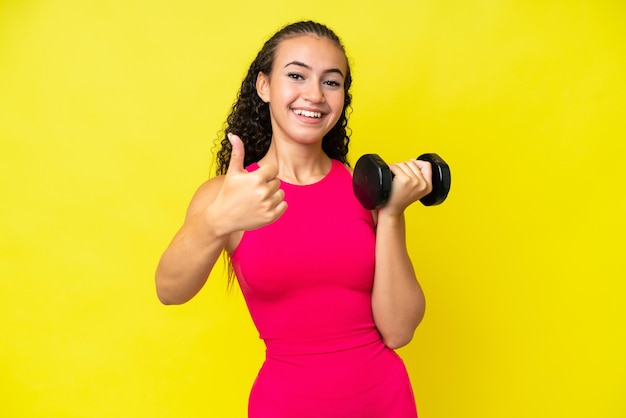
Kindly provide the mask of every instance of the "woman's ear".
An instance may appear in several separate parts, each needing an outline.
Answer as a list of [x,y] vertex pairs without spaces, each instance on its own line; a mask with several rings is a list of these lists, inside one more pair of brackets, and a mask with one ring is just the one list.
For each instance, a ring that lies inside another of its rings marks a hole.
[[270,99],[269,90],[269,76],[260,71],[257,76],[256,85],[257,94],[265,103],[269,103]]

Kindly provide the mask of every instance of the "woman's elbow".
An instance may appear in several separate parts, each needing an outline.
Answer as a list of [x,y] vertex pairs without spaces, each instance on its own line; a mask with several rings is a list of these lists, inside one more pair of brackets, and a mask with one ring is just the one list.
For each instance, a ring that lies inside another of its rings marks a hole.
[[163,292],[159,292],[157,288],[157,297],[160,302],[164,305],[179,305],[183,303],[184,302],[179,301],[172,297],[168,294]]
[[394,335],[384,336],[382,338],[385,345],[389,348],[395,350],[405,346],[409,344],[413,338],[414,333],[413,332],[409,333],[398,333]]
[[155,278],[156,295],[159,301],[164,305],[179,305],[187,302],[190,298],[183,295],[178,291],[176,286],[161,277],[157,274]]
[[162,287],[157,284],[156,287],[156,294],[159,301],[164,305],[177,305],[183,303],[179,301],[172,295],[172,294]]
[[408,323],[406,323],[402,326],[399,326],[394,329],[389,329],[385,331],[379,330],[384,344],[391,349],[397,349],[406,346],[412,341],[415,332],[422,320],[424,315],[423,308],[416,317]]

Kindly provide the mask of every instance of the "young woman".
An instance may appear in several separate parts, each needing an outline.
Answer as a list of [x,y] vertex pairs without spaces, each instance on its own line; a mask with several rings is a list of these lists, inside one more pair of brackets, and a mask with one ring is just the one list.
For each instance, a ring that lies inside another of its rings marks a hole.
[[347,160],[349,138],[346,112],[351,103],[351,72],[342,42],[328,27],[314,22],[299,22],[284,27],[266,42],[247,72],[227,123],[227,134],[218,153],[218,175],[202,184],[190,203],[184,223],[160,259],[156,274],[158,298],[165,304],[181,304],[192,298],[203,286],[219,256],[226,250],[255,325],[266,345],[266,359],[251,390],[248,409],[251,418],[413,418],[417,416],[413,393],[405,366],[393,349],[408,344],[424,314],[425,300],[406,249],[404,209],[431,191],[431,166],[426,162],[414,160],[390,166],[394,176],[390,201],[373,213],[362,208],[354,196]]

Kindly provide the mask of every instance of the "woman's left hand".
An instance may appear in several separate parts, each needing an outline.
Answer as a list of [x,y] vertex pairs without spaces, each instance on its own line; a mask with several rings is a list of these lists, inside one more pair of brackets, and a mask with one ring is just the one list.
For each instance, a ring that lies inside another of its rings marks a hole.
[[432,167],[429,162],[415,159],[409,161],[389,165],[394,176],[389,200],[381,209],[387,212],[396,213],[401,213],[410,205],[428,194],[432,191]]

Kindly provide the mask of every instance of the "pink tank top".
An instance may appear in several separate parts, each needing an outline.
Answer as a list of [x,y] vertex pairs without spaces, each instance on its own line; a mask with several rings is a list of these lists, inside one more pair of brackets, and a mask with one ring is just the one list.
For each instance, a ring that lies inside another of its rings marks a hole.
[[[281,182],[289,208],[277,221],[259,229],[245,232],[240,243],[231,255],[232,263],[252,318],[270,354],[310,354],[341,350],[380,339],[373,320],[371,308],[371,292],[374,278],[375,244],[374,224],[371,213],[360,205],[354,196],[350,171],[338,161],[332,159],[332,167],[329,173],[317,183],[302,186]],[[254,163],[247,169],[254,172],[259,166]]]
[[[353,193],[351,174],[340,162],[333,160],[330,172],[320,181],[311,185],[299,186],[281,182],[289,208],[278,220],[261,228],[244,233],[240,243],[231,255],[233,266],[253,321],[266,345],[266,359],[250,392],[248,411],[249,418],[382,418],[417,418],[417,413],[409,377],[400,356],[384,345],[373,320],[371,301],[375,261],[375,231],[371,213],[359,204]],[[256,170],[259,165],[253,164],[248,170]]]

